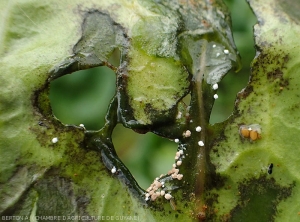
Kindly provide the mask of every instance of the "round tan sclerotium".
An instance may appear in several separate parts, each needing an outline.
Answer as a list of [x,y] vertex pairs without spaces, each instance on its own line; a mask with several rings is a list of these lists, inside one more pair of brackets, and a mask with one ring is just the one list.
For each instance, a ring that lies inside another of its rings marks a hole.
[[164,195],[165,199],[170,200],[172,198],[171,194],[168,193]]
[[186,138],[191,136],[191,131],[189,130],[185,130],[187,131],[183,132],[183,137],[185,137]]
[[[155,181],[154,184],[155,187],[158,188],[159,188],[163,185],[158,181]],[[156,190],[157,190],[158,189],[156,189]]]
[[154,194],[151,195],[151,201],[155,201],[158,196],[155,192]]
[[183,178],[183,174],[178,174],[177,177],[178,180],[181,180]]
[[177,175],[179,174],[176,173],[174,173],[170,176],[174,179],[177,179]]
[[179,166],[182,164],[182,161],[180,160],[176,162],[176,165]]

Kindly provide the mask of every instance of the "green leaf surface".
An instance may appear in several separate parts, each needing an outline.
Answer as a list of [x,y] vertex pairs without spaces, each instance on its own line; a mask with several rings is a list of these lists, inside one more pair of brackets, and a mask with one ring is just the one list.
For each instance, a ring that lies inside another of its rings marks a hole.
[[[81,220],[78,216],[113,216],[115,221],[118,216],[126,216],[143,221],[184,221],[193,219],[194,199],[188,191],[178,190],[180,183],[174,184],[170,175],[164,178],[167,191],[177,190],[177,200],[166,201],[163,197],[154,204],[146,203],[144,191],[137,184],[128,170],[118,158],[110,138],[115,125],[119,122],[130,128],[152,130],[159,134],[166,134],[163,124],[178,124],[174,119],[178,114],[177,104],[182,105],[181,99],[190,92],[191,81],[198,71],[186,67],[194,58],[181,59],[181,48],[185,45],[180,36],[199,39],[205,34],[215,35],[220,34],[214,41],[219,46],[230,47],[230,54],[234,55],[234,48],[228,24],[222,20],[224,14],[209,2],[194,5],[177,2],[131,1],[65,1],[61,2],[21,1],[1,1],[1,27],[0,69],[1,133],[0,138],[1,152],[0,203],[1,216],[24,216],[31,221],[53,221],[51,217],[40,218],[36,216],[60,216],[67,221]],[[98,132],[88,132],[82,127],[63,125],[53,116],[48,98],[50,81],[78,70],[101,66],[107,66],[117,73],[117,89],[115,98],[111,102],[106,118],[106,125]],[[109,61],[114,52],[120,52],[120,66],[116,67]],[[187,12],[197,15],[203,11],[203,16],[190,21]],[[231,64],[222,69],[222,75],[231,68]],[[172,138],[180,131],[175,131],[167,137]],[[210,70],[206,76],[214,76],[214,70]],[[196,63],[193,68],[204,65]],[[231,58],[230,63],[235,62],[236,58]],[[215,61],[209,58],[205,63]],[[223,76],[218,75],[217,82]],[[192,45],[185,48],[187,52]],[[205,22],[199,22],[206,17]],[[202,53],[207,54],[205,48]]]
[[[300,34],[299,19],[294,13],[294,9],[300,6],[298,1],[268,1],[250,0],[249,3],[257,17],[258,23],[254,28],[257,54],[252,64],[252,71],[249,84],[237,97],[236,108],[225,129],[223,139],[216,144],[211,152],[212,163],[216,166],[216,171],[224,180],[223,189],[214,190],[218,196],[218,202],[215,206],[218,210],[219,219],[226,219],[230,221],[299,221],[299,187],[298,152],[297,145],[299,140],[297,135],[299,131],[298,123],[299,117],[298,107],[299,87],[299,43],[296,37]],[[261,128],[261,140],[252,141],[239,135],[239,125],[259,124]],[[270,164],[274,166],[270,172]]]
[[[259,22],[255,27],[255,37],[257,54],[252,64],[252,74],[248,86],[238,95],[233,115],[223,123],[210,126],[209,119],[215,92],[212,86],[220,81],[230,69],[239,69],[239,57],[236,51],[231,34],[229,16],[221,1],[129,1],[59,1],[13,0],[0,2],[0,155],[0,216],[26,216],[29,221],[52,221],[53,217],[40,219],[35,216],[59,216],[68,221],[78,221],[99,216],[110,217],[101,220],[118,220],[123,215],[139,221],[197,221],[205,218],[209,221],[297,221],[299,209],[298,135],[299,49],[299,18],[297,11],[300,7],[296,1],[262,0],[248,0]],[[105,65],[117,73],[116,93],[108,109],[105,126],[98,131],[87,131],[84,127],[66,126],[53,116],[49,101],[49,83],[55,79],[79,70]],[[178,149],[182,163],[176,165],[184,179],[173,178],[176,174],[167,174],[156,180],[166,184],[157,190],[173,194],[170,201],[158,196],[156,201],[147,200],[146,192],[140,188],[129,171],[117,156],[111,137],[117,122],[142,133],[149,131],[179,142]],[[261,139],[252,141],[239,135],[239,126],[257,124],[261,129]],[[114,53],[120,53],[120,63],[118,67],[110,61]],[[182,99],[190,93],[191,103],[186,105]],[[203,127],[201,132],[195,132],[197,126]],[[186,136],[189,129],[192,136]]]

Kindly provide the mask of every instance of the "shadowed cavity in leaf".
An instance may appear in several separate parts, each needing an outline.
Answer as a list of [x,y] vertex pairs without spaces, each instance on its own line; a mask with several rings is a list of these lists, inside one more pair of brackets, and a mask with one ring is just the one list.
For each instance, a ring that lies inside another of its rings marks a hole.
[[100,67],[77,72],[59,78],[51,82],[50,87],[50,99],[53,112],[56,117],[64,124],[73,124],[75,125],[84,124],[85,128],[91,130],[95,130],[99,129],[104,125],[105,121],[104,117],[106,113],[108,105],[115,93],[115,83],[116,79],[115,74],[112,70],[106,67]]
[[165,174],[171,169],[174,162],[174,156],[176,152],[177,144],[168,140],[151,133],[143,134],[145,135],[138,134],[132,130],[124,128],[120,124],[115,127],[112,137],[114,145],[120,159],[124,162],[138,182],[144,189],[148,188],[155,178],[162,174]]

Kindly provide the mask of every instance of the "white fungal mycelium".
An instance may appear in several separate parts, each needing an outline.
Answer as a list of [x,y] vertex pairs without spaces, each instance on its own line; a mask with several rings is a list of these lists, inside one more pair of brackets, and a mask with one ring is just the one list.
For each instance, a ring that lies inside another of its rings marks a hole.
[[112,174],[116,173],[116,167],[114,165],[112,169],[111,168],[111,173],[114,173]]
[[213,84],[212,88],[215,90],[219,89],[218,88],[218,84],[216,83],[214,84]]
[[55,138],[52,138],[52,143],[57,143],[58,142],[58,138],[57,137],[53,137]]
[[84,124],[80,124],[78,125],[82,128],[85,128]]
[[174,141],[176,142],[174,143],[179,143],[179,139],[176,138]]
[[216,46],[214,43],[212,47],[215,48]]
[[216,94],[214,94],[214,99],[218,99],[218,95]]
[[179,111],[177,114],[176,119],[180,119],[182,116],[182,112]]
[[225,54],[229,54],[229,50],[225,49],[224,52]]
[[148,194],[147,192],[145,195],[145,200],[148,200],[150,196],[149,192]]
[[196,129],[197,132],[199,132],[203,129],[199,126],[197,126]]
[[198,144],[200,146],[204,146],[204,142],[203,141],[199,141]]

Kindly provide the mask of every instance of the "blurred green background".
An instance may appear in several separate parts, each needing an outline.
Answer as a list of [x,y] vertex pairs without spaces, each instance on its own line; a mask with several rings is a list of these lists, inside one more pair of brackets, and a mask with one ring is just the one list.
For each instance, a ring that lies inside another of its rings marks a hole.
[[[52,82],[50,86],[50,98],[52,109],[54,114],[62,123],[75,125],[84,124],[87,129],[92,130],[99,130],[104,124],[104,118],[109,104],[114,95],[116,78],[115,73],[107,67],[98,67],[91,69],[77,72],[62,77]],[[130,170],[133,175],[142,188],[147,188],[154,178],[170,170],[174,161],[174,157],[177,147],[175,143],[167,139],[161,138],[151,133],[143,134],[138,134],[129,129],[125,128],[119,124],[115,129],[113,133],[113,141],[118,154],[120,158]],[[250,64],[255,55],[253,35],[253,26],[256,20],[248,5],[245,0],[227,0],[225,1],[231,13],[234,39],[242,58],[243,69],[236,73],[228,73],[219,85],[218,93],[219,97],[214,105],[210,120],[210,123],[220,122],[226,119],[232,112],[236,95],[239,91],[245,87],[248,81],[250,72]]]

